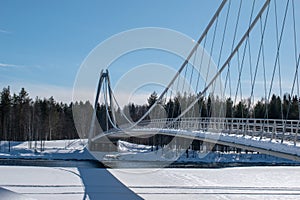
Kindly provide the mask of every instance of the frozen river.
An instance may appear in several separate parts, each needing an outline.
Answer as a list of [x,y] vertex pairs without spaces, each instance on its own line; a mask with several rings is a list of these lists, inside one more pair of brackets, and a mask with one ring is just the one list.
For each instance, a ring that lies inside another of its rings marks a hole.
[[156,168],[142,169],[108,169],[88,167],[81,168],[67,167],[48,167],[26,166],[0,166],[0,196],[2,200],[5,195],[5,191],[22,194],[29,198],[38,199],[54,199],[58,200],[63,199],[79,200],[86,199],[182,199],[287,199],[300,199],[300,167],[293,166],[285,167],[240,167],[234,168],[202,169],[194,169],[170,168],[160,169]]
[[[2,141],[2,152],[0,152],[0,200],[7,199],[12,200],[13,196],[23,200],[27,199],[56,200],[75,200],[122,199],[176,199],[180,200],[197,199],[292,199],[300,199],[300,166],[241,167],[215,168],[196,168],[207,166],[202,164],[198,165],[192,164],[191,168],[156,168],[156,162],[147,163],[144,167],[140,162],[138,166],[147,168],[130,168],[132,163],[126,163],[125,169],[102,169],[98,162],[91,161],[92,157],[84,147],[86,143],[80,140],[46,141],[44,152],[36,152],[32,149],[28,149],[28,144],[24,142],[12,142],[12,151],[8,152],[5,143]],[[238,155],[239,161],[247,161],[249,156],[252,162],[242,162],[251,165],[255,162],[268,161],[264,164],[285,162],[276,159],[254,154],[255,155]],[[207,158],[208,163],[214,163],[216,156]],[[126,144],[127,150],[133,151],[133,144]],[[232,155],[223,155],[228,157],[227,161],[232,159]],[[183,167],[190,166],[185,161]]]

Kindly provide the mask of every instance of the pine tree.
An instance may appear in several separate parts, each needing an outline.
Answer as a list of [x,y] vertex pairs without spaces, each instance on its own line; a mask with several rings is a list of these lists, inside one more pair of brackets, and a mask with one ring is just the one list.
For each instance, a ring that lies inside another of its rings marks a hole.
[[198,100],[199,110],[200,117],[207,117],[207,112],[206,99],[203,97],[202,97]]
[[173,118],[174,107],[174,103],[172,99],[170,98],[168,102],[165,104],[164,108],[167,114],[167,118]]
[[299,101],[297,96],[294,96],[292,99],[290,112],[289,117],[289,119],[293,119],[294,120],[299,119]]
[[264,118],[265,116],[265,106],[263,102],[263,100],[262,100],[260,101],[259,101],[255,104],[254,109],[254,117],[257,118]]
[[226,118],[232,118],[233,116],[233,100],[232,102],[231,98],[227,98],[226,101]]
[[1,131],[1,135],[4,140],[9,141],[9,152],[10,150],[10,142],[12,138],[11,135],[11,102],[10,87],[8,86],[7,88],[3,88],[3,90],[1,93],[1,100],[0,104],[1,110],[1,120],[2,120],[1,124],[2,126]]
[[[31,117],[30,107],[31,99],[29,98],[29,94],[26,92],[24,88],[22,88],[19,94],[19,99],[18,97],[19,103],[20,122],[20,127],[19,134],[20,134],[18,139],[21,140],[25,140],[29,138],[31,133],[30,134],[31,119],[30,121]],[[14,114],[16,114],[15,112]]]
[[157,101],[158,97],[156,92],[154,91],[147,100],[148,104],[148,109]]
[[248,109],[246,104],[245,101],[241,101],[235,106],[234,107],[234,117],[237,118],[243,118],[247,117],[249,113],[248,114]]
[[269,107],[269,108],[268,112],[269,111],[268,115],[269,119],[280,119],[280,112],[281,114],[280,108],[280,104],[278,104],[278,102],[277,98],[275,94],[273,94],[271,98],[271,100],[268,107]]

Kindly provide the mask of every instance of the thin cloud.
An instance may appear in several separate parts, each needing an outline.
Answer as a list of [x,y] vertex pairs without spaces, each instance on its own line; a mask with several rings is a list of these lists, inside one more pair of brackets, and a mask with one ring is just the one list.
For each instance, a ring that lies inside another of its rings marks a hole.
[[0,33],[9,34],[13,33],[12,32],[2,29],[0,29]]
[[19,65],[4,63],[0,63],[0,67],[6,68],[7,67],[25,67],[23,65]]
[[40,65],[21,65],[17,64],[5,63],[1,63],[0,61],[0,70],[1,68],[4,69],[26,69],[24,68],[31,70],[41,70],[42,68],[42,66]]
[[[15,93],[18,94],[21,89],[22,88],[26,88],[25,89],[29,94],[30,98],[34,99],[33,100],[37,97],[42,98],[40,99],[46,98],[50,98],[52,95],[57,102],[70,103],[72,102],[72,87],[64,86],[60,86],[48,84],[40,83],[42,82],[37,82],[33,83],[25,80],[19,79],[13,77],[9,80],[6,80],[2,81],[0,76],[0,86],[10,86],[11,92],[11,94]],[[0,88],[1,91],[4,88]]]

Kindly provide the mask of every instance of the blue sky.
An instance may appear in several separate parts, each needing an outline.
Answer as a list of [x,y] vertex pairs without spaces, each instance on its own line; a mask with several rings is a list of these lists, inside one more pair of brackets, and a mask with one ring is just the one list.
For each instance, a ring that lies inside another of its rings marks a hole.
[[[125,1],[101,1],[59,0],[49,1],[29,0],[25,1],[11,0],[0,0],[0,85],[1,88],[10,85],[13,92],[18,92],[21,87],[25,87],[32,96],[36,95],[41,96],[55,96],[57,100],[68,100],[67,96],[64,95],[67,90],[72,88],[77,71],[83,60],[94,47],[109,37],[120,32],[135,28],[152,26],[169,28],[179,31],[196,38],[206,24],[213,11],[218,5],[220,1],[215,0],[209,3],[204,3],[200,1],[162,1],[158,0],[150,1],[141,1],[137,0]],[[60,88],[62,89],[62,94],[58,93]],[[55,91],[58,94],[50,94]]]
[[[105,40],[113,35],[130,29],[146,27],[161,27],[175,30],[197,40],[220,3],[220,0],[201,1],[197,0],[184,1],[176,0],[153,0],[149,1],[131,0],[126,1],[118,0],[103,1],[97,0],[93,1],[75,0],[28,0],[24,1],[16,0],[0,0],[0,88],[10,85],[12,92],[17,92],[24,86],[32,97],[38,96],[45,97],[55,96],[55,100],[69,102],[72,98],[72,88],[80,65],[92,49]],[[124,61],[135,65],[144,63],[140,61],[135,63],[131,60]],[[150,58],[145,57],[148,63]]]

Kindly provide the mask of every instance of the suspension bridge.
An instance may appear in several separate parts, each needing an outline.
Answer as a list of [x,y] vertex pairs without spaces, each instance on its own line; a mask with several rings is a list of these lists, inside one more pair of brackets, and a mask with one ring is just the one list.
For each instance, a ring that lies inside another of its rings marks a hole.
[[[277,0],[254,1],[231,1],[223,0],[208,23],[201,35],[173,78],[160,94],[156,100],[138,120],[132,120],[130,116],[120,105],[111,85],[109,70],[101,71],[97,88],[93,114],[89,134],[89,146],[92,151],[96,151],[104,137],[114,141],[128,137],[143,138],[158,135],[171,138],[168,142],[175,138],[182,138],[230,147],[263,153],[293,160],[300,161],[300,111],[299,64],[300,57],[299,50],[299,17],[300,3],[294,0],[281,1]],[[96,108],[100,104],[105,106],[106,117],[102,119],[105,125],[100,132],[96,127],[97,115]],[[282,100],[276,105],[280,115],[279,119],[273,119],[270,113],[272,109],[271,100],[273,94],[277,94]],[[178,100],[178,94],[181,94],[179,101],[180,112],[175,115],[175,107],[165,106],[168,102]],[[240,117],[234,118],[231,107],[237,107],[242,101]],[[203,99],[210,97],[210,107],[205,111],[209,114],[203,115]],[[263,113],[258,117],[255,108],[256,103],[261,101]],[[291,120],[290,113],[292,112],[298,114]],[[208,60],[204,58],[206,53],[211,56]],[[228,108],[228,99],[233,106]],[[290,98],[283,99],[288,94]],[[164,113],[169,113],[167,117]]]

